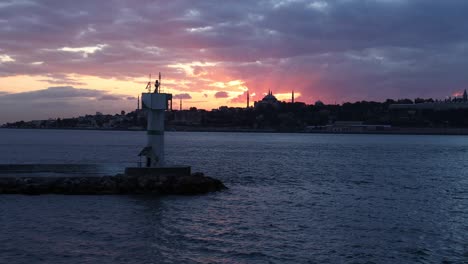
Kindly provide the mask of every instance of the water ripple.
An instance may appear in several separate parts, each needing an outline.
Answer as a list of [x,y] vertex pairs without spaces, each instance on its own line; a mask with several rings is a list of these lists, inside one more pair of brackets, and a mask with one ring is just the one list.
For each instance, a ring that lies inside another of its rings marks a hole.
[[[224,192],[195,197],[111,196],[0,196],[0,263],[324,263],[468,263],[468,156],[468,137],[415,136],[329,135],[212,133],[167,133],[167,159],[174,164],[192,164],[194,168],[221,179],[231,188]],[[132,132],[0,130],[0,162],[7,163],[100,162],[114,166],[115,171],[136,161],[139,147],[145,143],[144,133]]]

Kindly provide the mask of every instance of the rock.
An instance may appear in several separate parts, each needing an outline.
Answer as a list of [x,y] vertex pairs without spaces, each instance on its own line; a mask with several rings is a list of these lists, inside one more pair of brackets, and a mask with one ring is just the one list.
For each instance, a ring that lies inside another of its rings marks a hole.
[[191,176],[196,177],[201,177],[205,176],[204,173],[200,172],[194,172],[196,173],[192,173]]
[[135,190],[139,190],[137,182],[137,180],[135,177],[131,177],[123,175],[117,175],[115,177],[117,185],[118,185],[119,193],[123,194],[138,193],[140,192],[135,192]]
[[99,195],[110,194],[144,194],[148,193],[159,194],[168,194],[191,195],[208,193],[227,189],[221,181],[206,176],[202,173],[195,173],[188,176],[153,176],[149,175],[133,176],[122,175],[98,177],[35,177],[31,178],[25,177],[0,177],[0,194],[26,194],[30,195],[47,194],[95,194]]
[[177,178],[172,189],[175,194],[182,194],[186,195],[201,194],[205,193],[218,191],[226,188],[222,182],[216,179],[215,179],[201,175],[194,176],[189,176],[181,177]]
[[113,194],[118,193],[118,191],[119,189],[117,184],[115,178],[111,177],[104,177],[101,179],[100,186],[102,189],[102,193],[106,193]]

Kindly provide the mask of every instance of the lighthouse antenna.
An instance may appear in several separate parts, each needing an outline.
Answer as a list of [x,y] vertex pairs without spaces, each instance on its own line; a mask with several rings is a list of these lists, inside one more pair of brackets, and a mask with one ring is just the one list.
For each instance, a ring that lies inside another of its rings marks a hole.
[[152,77],[151,79],[152,75],[150,73],[149,75],[149,80],[148,85],[149,93],[151,93],[151,85]]
[[146,88],[148,91],[148,93],[151,93],[151,74],[149,74],[149,80],[147,84]]
[[159,72],[159,92],[161,92],[161,86],[162,85],[161,78],[161,72]]

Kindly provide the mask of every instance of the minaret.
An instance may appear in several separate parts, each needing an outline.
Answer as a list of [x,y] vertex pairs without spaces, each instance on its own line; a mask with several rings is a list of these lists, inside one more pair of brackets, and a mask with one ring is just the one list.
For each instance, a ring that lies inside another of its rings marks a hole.
[[182,98],[180,98],[180,111],[182,111]]
[[295,101],[294,94],[294,90],[292,90],[292,99],[291,101],[294,105]]
[[247,91],[247,108],[249,108],[249,102],[250,98],[249,91]]
[[468,95],[466,90],[465,88],[463,95],[463,101],[466,102],[468,101]]

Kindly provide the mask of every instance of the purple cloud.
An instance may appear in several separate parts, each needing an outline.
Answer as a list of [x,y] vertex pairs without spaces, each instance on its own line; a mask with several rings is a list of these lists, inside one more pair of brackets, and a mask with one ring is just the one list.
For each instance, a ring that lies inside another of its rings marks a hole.
[[182,93],[184,94],[178,94],[173,96],[173,99],[192,99],[191,95],[187,93]]
[[123,98],[118,96],[112,95],[104,95],[100,97],[99,100],[103,100],[101,101],[106,100],[117,101],[122,99]]
[[223,91],[218,91],[220,92],[216,92],[214,96],[216,97],[214,98],[228,98],[229,96],[229,94],[227,92]]
[[44,119],[61,117],[62,118],[93,113],[98,111],[101,112],[105,109],[107,113],[116,113],[122,110],[128,111],[136,108],[135,102],[127,100],[123,100],[116,105],[115,101],[125,97],[124,96],[103,91],[91,89],[81,89],[68,86],[69,87],[51,87],[46,89],[35,91],[10,94],[0,93],[0,113],[8,113],[8,115],[0,115],[0,124],[13,121],[24,120]]
[[[46,82],[58,84],[79,85],[67,75],[78,74],[121,79],[138,77],[147,73],[149,68],[164,72],[165,76],[182,81],[189,81],[197,85],[173,84],[171,88],[187,91],[194,88],[201,92],[210,82],[219,81],[243,80],[251,91],[260,94],[271,88],[278,93],[290,92],[292,86],[307,101],[312,102],[319,98],[326,101],[371,99],[380,100],[390,97],[443,97],[462,87],[468,87],[468,76],[465,72],[468,64],[468,18],[462,10],[468,10],[468,1],[415,0],[411,1],[335,1],[252,1],[242,0],[219,3],[213,0],[201,1],[113,1],[100,1],[84,0],[76,2],[30,0],[26,1],[7,1],[0,9],[0,55],[8,55],[11,60],[0,56],[0,76],[25,75],[41,75],[56,76]],[[189,63],[194,61],[215,62],[217,67],[193,66],[191,74],[170,65]]]

